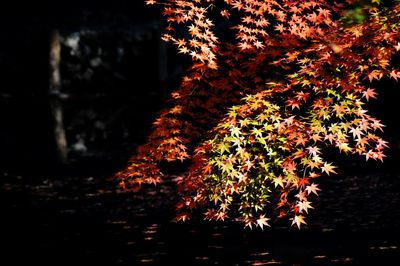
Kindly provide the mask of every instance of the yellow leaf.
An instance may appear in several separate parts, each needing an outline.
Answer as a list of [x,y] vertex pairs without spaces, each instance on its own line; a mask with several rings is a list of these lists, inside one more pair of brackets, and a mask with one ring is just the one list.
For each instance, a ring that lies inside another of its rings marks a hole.
[[264,225],[267,226],[271,226],[268,224],[268,220],[270,220],[269,218],[265,218],[265,215],[261,215],[259,219],[257,219],[257,225],[260,226],[263,231],[263,227]]
[[301,215],[295,215],[295,216],[293,219],[292,224],[293,226],[295,223],[300,230],[301,224],[307,224],[304,220],[305,217]]
[[321,167],[321,171],[326,173],[326,174],[330,175],[330,173],[338,174],[333,170],[337,167],[330,165],[332,164],[328,163],[325,162],[323,167]]

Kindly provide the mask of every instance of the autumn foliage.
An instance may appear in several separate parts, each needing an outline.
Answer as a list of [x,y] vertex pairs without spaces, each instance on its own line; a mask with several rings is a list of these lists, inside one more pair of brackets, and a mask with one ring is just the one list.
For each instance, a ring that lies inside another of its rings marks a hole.
[[278,218],[287,217],[297,228],[306,223],[305,217],[312,208],[312,201],[318,194],[318,177],[337,173],[334,163],[326,160],[326,153],[336,149],[343,154],[357,154],[369,159],[382,161],[387,143],[379,136],[384,125],[365,109],[366,102],[377,97],[375,86],[379,80],[388,78],[396,80],[400,78],[400,70],[393,65],[393,60],[400,49],[400,4],[395,2],[385,6],[376,0],[367,1],[279,0],[147,0],[146,4],[161,5],[166,23],[165,40],[176,45],[179,53],[187,54],[193,58],[193,65],[183,79],[180,87],[172,93],[166,108],[159,114],[146,144],[142,145],[131,159],[126,169],[117,174],[122,189],[135,192],[142,184],[161,182],[162,174],[159,167],[160,162],[189,161],[190,166],[178,182],[181,199],[177,206],[179,220],[186,220],[196,210],[203,211],[206,219],[215,220],[235,219],[250,227],[254,225],[262,228]]

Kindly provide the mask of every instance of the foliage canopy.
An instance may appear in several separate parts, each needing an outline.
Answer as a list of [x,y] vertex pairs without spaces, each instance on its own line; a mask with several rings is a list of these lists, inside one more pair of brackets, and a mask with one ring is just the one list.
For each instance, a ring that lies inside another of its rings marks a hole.
[[[392,63],[400,48],[400,5],[398,1],[386,7],[378,0],[365,1],[279,0],[146,0],[147,4],[161,5],[167,26],[163,39],[175,44],[179,52],[193,57],[193,65],[177,90],[172,93],[168,105],[158,116],[148,140],[131,159],[126,169],[117,174],[122,189],[136,191],[142,184],[159,182],[162,175],[159,166],[160,162],[189,161],[190,165],[186,174],[178,182],[181,199],[177,206],[179,220],[186,220],[195,209],[205,210],[205,218],[212,220],[238,219],[248,226],[269,226],[270,221],[287,216],[293,225],[300,228],[312,206],[312,198],[318,195],[317,177],[337,173],[334,164],[325,159],[327,150],[336,149],[345,154],[357,154],[369,159],[382,161],[387,144],[379,135],[384,126],[365,109],[366,102],[376,97],[376,81],[386,78],[400,79],[400,70]],[[230,38],[228,31],[235,33]]]

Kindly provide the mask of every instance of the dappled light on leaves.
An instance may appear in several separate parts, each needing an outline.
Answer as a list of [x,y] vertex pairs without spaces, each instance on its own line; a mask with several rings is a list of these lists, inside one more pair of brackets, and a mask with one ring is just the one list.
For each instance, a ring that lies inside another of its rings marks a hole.
[[[278,219],[287,217],[291,225],[299,228],[307,224],[306,219],[320,190],[317,177],[336,174],[339,170],[334,163],[326,159],[333,150],[342,155],[359,155],[382,162],[387,144],[380,135],[385,125],[365,109],[366,103],[378,97],[375,84],[383,79],[400,79],[400,72],[392,62],[394,56],[399,52],[400,26],[399,16],[400,4],[396,3],[389,7],[378,5],[375,0],[359,9],[363,17],[351,20],[352,1],[325,1],[197,0],[163,1],[145,1],[162,6],[167,25],[163,39],[176,45],[178,52],[192,56],[194,63],[178,89],[172,93],[166,108],[159,113],[147,141],[131,159],[126,169],[117,174],[122,188],[126,190],[137,190],[141,184],[158,183],[162,177],[159,162],[189,161],[190,165],[185,175],[177,179],[181,198],[177,206],[178,220],[186,221],[194,211],[201,210],[208,220],[239,220],[246,226],[265,228]],[[236,34],[233,41],[222,41],[218,35],[224,25],[221,20],[230,20],[228,31],[233,30]]]

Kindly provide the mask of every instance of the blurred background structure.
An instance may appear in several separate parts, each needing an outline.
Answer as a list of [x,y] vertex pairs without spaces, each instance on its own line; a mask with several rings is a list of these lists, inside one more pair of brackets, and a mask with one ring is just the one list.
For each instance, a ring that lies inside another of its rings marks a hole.
[[16,170],[27,169],[40,171],[52,169],[61,163],[66,163],[83,157],[126,158],[133,153],[136,145],[144,141],[152,120],[161,106],[171,88],[176,87],[185,64],[181,58],[177,58],[174,48],[168,47],[160,38],[163,26],[157,9],[146,7],[142,1],[123,0],[107,1],[76,1],[45,1],[48,5],[25,4],[14,2],[13,6],[2,9],[0,16],[0,74],[2,82],[0,93],[0,165],[3,169]]

